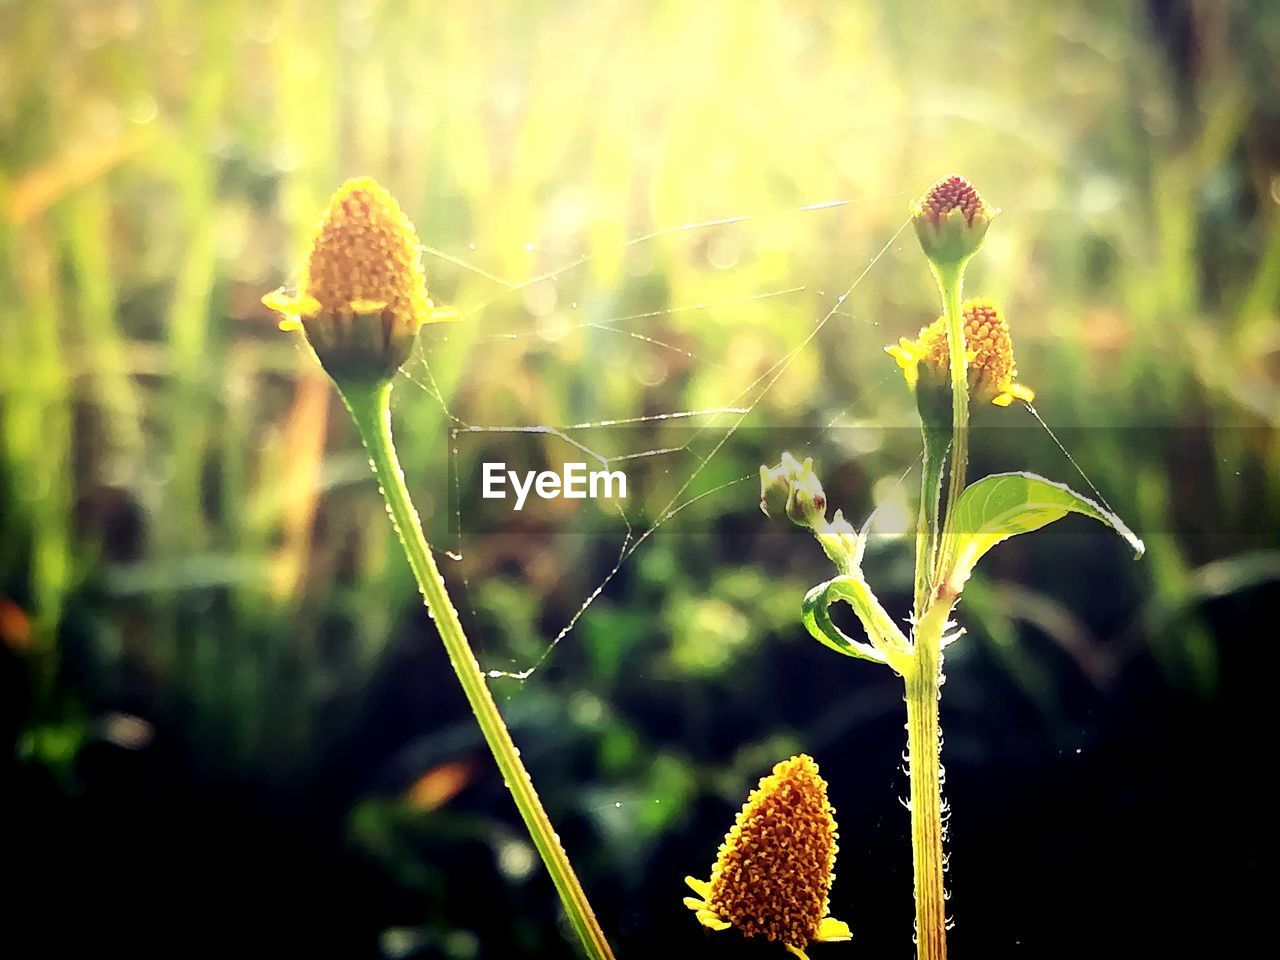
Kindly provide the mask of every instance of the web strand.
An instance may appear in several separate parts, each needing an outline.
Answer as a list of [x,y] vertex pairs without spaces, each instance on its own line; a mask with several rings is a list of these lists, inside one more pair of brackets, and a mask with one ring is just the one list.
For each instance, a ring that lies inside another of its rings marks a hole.
[[[487,677],[527,681],[542,667],[643,544],[665,524],[693,505],[758,478],[755,473],[737,477],[690,496],[693,485],[804,351],[833,318],[849,316],[843,305],[891,248],[911,221],[906,219],[802,339],[723,406],[573,423],[560,427],[542,424],[505,426],[469,424],[450,410],[431,371],[426,351],[420,352],[423,380],[404,374],[434,399],[451,423],[450,467],[455,505],[452,518],[455,549],[444,554],[457,562],[464,558],[457,438],[461,435],[486,433],[543,435],[566,444],[603,466],[653,457],[693,454],[696,463],[667,503],[655,514],[653,522],[638,532],[620,503],[614,505],[624,529],[617,553],[609,568],[533,664],[519,670],[487,669]],[[577,432],[628,425],[706,418],[708,422],[695,428],[683,444],[608,455],[572,435]],[[805,292],[806,286],[794,287],[574,324],[561,330],[588,328],[617,333],[697,360],[690,351],[617,325],[703,310],[766,301]],[[580,255],[567,264],[518,283],[498,277],[442,251],[424,247],[425,253],[464,268],[504,288],[501,294],[463,313],[472,317],[510,295],[561,276],[590,262],[595,254]],[[649,232],[624,243],[623,250],[667,236],[749,222],[760,217],[744,215],[684,224]],[[804,205],[789,212],[838,209],[857,201],[841,200]],[[705,434],[716,438],[706,455],[697,454],[691,446]],[[481,340],[517,340],[531,334],[531,330],[488,335]],[[850,408],[845,406],[827,425],[831,428]],[[470,601],[470,585],[464,573],[462,582]],[[723,417],[732,417],[727,427],[715,425]]]
[[[799,213],[832,210],[880,198],[885,195],[870,195],[865,197],[819,201],[783,210],[760,214],[747,214],[693,222],[657,229],[628,240],[617,250],[624,251],[666,237],[686,233],[692,233],[727,226],[756,222]],[[598,256],[594,253],[576,255],[565,253],[559,255],[575,257],[562,266],[538,274],[524,281],[512,281],[493,274],[449,253],[425,245],[420,248],[426,254],[462,268],[504,288],[502,293],[476,306],[462,310],[464,316],[476,315],[508,296],[525,290],[545,281],[555,280],[567,273],[589,264]],[[524,249],[530,252],[545,250],[529,242]],[[905,192],[893,196],[906,197]]]
[[1023,401],[1025,407],[1044,430],[1104,508],[1112,514],[1116,513],[1107,500],[1055,433],[1043,419],[1033,405],[1029,402]]
[[754,474],[740,477],[682,502],[682,498],[701,473],[737,431],[745,420],[781,378],[796,358],[819,334],[823,328],[837,313],[839,308],[888,251],[909,223],[909,218],[895,232],[837,300],[835,305],[816,323],[803,340],[789,351],[734,398],[734,404],[751,393],[757,386],[764,384],[746,408],[741,408],[732,424],[718,440],[707,455],[698,459],[698,464],[649,527],[633,540],[629,523],[627,539],[617,561],[597,585],[533,666],[515,673],[490,671],[490,677],[508,677],[526,681],[545,662],[636,551],[664,524],[686,508],[705,498],[754,478]]

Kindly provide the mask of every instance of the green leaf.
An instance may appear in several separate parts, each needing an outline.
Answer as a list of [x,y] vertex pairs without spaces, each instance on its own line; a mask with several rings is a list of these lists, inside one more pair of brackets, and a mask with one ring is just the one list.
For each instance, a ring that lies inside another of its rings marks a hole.
[[1012,536],[1037,530],[1071,513],[1078,513],[1105,523],[1126,540],[1135,551],[1135,559],[1142,556],[1146,547],[1118,516],[1066,486],[1029,473],[1016,472],[991,475],[973,483],[960,495],[952,521],[958,542],[948,565],[948,581],[957,592],[968,579],[979,559],[994,546]]
[[[909,646],[905,637],[881,605],[861,576],[843,575],[813,587],[803,601],[802,618],[811,635],[830,648],[847,656],[893,665],[898,652],[909,656]],[[870,643],[855,640],[847,636],[830,618],[829,607],[837,601],[849,602],[862,624]]]

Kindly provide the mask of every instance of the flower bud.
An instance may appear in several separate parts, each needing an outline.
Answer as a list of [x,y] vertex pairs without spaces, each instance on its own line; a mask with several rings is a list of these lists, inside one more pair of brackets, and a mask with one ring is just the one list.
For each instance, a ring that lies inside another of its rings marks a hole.
[[783,452],[779,465],[772,467],[760,466],[761,487],[760,508],[766,516],[776,519],[784,515],[790,494],[791,480],[800,473],[801,466],[789,452]]
[[410,355],[418,328],[425,323],[460,318],[452,311],[436,310],[427,296],[418,237],[412,225],[392,196],[371,178],[361,177],[346,181],[330,200],[310,238],[303,272],[296,296],[277,291],[263,298],[264,304],[283,315],[281,329],[300,329],[328,374],[337,382],[377,383],[390,379]]
[[827,501],[820,480],[813,471],[811,458],[806,458],[801,471],[791,483],[790,494],[786,504],[786,512],[789,519],[797,525],[814,529],[825,523]]
[[826,498],[820,481],[812,469],[812,458],[806,458],[803,463],[798,462],[791,454],[784,452],[778,465],[771,467],[761,466],[761,510],[769,517],[778,518],[785,514],[795,524],[812,528],[825,522]]
[[957,268],[973,256],[981,246],[990,223],[1000,210],[988,206],[970,182],[956,174],[936,182],[922,197],[910,204],[913,223],[923,250],[935,268]]

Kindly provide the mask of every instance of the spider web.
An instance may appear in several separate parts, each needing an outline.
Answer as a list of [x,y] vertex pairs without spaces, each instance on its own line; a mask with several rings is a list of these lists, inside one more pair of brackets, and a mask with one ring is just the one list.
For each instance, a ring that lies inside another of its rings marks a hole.
[[[533,662],[518,670],[484,669],[487,677],[526,681],[542,668],[640,549],[678,514],[712,497],[752,495],[746,485],[759,479],[755,471],[718,483],[709,489],[693,492],[694,485],[796,361],[834,318],[851,318],[844,305],[897,242],[911,221],[907,217],[885,238],[872,255],[849,273],[850,278],[840,293],[832,297],[824,290],[817,291],[830,305],[806,324],[802,335],[744,387],[723,398],[720,405],[552,425],[543,423],[471,423],[453,411],[431,370],[429,349],[420,338],[413,362],[405,367],[404,377],[429,394],[448,419],[450,432],[450,474],[453,480],[452,548],[437,551],[454,562],[464,560],[465,538],[457,464],[459,439],[468,435],[529,435],[553,438],[605,468],[625,462],[683,455],[693,458],[681,474],[675,492],[647,523],[634,522],[619,500],[611,502],[621,528],[616,553],[603,571],[594,577],[591,589]],[[809,291],[807,283],[799,282],[777,288],[567,324],[557,328],[560,334],[589,329],[624,337],[700,364],[718,366],[719,362],[645,332],[645,323],[691,313],[718,311],[791,298]],[[475,322],[488,310],[541,284],[556,283],[605,254],[562,254],[567,262],[518,282],[506,279],[448,251],[424,247],[425,256],[454,265],[501,289],[477,305],[454,304],[469,322]],[[609,254],[625,253],[673,236],[694,237],[723,229],[788,216],[813,217],[880,197],[820,201],[769,214],[746,214],[699,221],[653,230],[628,240]],[[579,438],[583,432],[687,420],[693,428],[681,444],[606,454]],[[539,335],[535,328],[482,335],[477,341],[484,345],[514,342]],[[824,426],[816,428],[808,446],[837,425],[857,400],[854,396]],[[878,382],[857,392],[863,394],[895,376],[891,367]],[[460,580],[469,605],[471,586],[464,572]],[[526,252],[557,253],[528,243]],[[699,439],[710,445],[705,454],[693,449]],[[914,464],[896,479],[899,486],[913,470]],[[884,195],[901,202],[907,194]]]
[[[449,422],[450,475],[453,486],[452,547],[438,552],[461,565],[465,544],[457,442],[464,436],[522,435],[552,439],[608,470],[620,464],[664,458],[692,458],[683,468],[674,492],[646,523],[637,522],[619,500],[611,503],[620,527],[615,553],[591,575],[591,588],[533,660],[515,670],[481,665],[487,678],[528,682],[546,665],[562,642],[569,638],[638,552],[678,515],[704,501],[719,497],[753,498],[758,475],[754,470],[696,491],[695,485],[801,356],[834,319],[865,323],[846,310],[846,304],[892,249],[911,222],[905,217],[859,265],[849,270],[841,292],[832,297],[819,290],[827,305],[799,328],[794,342],[782,348],[767,366],[743,387],[727,387],[718,404],[562,423],[471,423],[452,408],[431,370],[430,339],[419,338],[414,359],[403,375],[432,398]],[[805,294],[809,287],[799,276],[796,282],[769,289],[571,323],[560,328],[561,334],[587,329],[635,341],[703,366],[723,367],[718,361],[656,335],[646,324],[688,314],[772,303]],[[500,288],[496,294],[476,306],[457,305],[468,321],[475,321],[491,308],[538,285],[559,280],[591,263],[597,255],[568,255],[564,264],[519,282],[507,280],[446,251],[424,248],[426,255],[457,266]],[[686,421],[692,428],[682,443],[605,453],[583,435],[644,425]],[[590,797],[584,810],[598,820],[621,818],[628,823],[638,822],[645,809],[664,802],[644,790],[620,793],[610,788]],[[757,221],[757,216],[744,215],[687,223],[646,233],[623,243],[621,251],[639,248],[668,236],[698,234]],[[899,375],[889,363],[883,375],[855,391],[833,415],[807,429],[813,437],[791,449],[803,451],[834,430],[861,398]],[[1022,404],[1102,505],[1110,510],[1105,497],[1030,403]],[[833,200],[796,207],[782,215],[810,217],[851,207],[857,200]],[[483,334],[477,342],[486,347],[538,336],[536,328]],[[895,493],[921,464],[919,456],[907,459],[905,468],[885,475]],[[463,600],[475,620],[471,585],[464,569],[460,569]],[[950,807],[943,801],[944,839],[949,831]],[[710,444],[704,453],[693,448],[700,439]],[[950,853],[944,857],[944,871],[949,873]],[[947,929],[955,924],[948,914]]]

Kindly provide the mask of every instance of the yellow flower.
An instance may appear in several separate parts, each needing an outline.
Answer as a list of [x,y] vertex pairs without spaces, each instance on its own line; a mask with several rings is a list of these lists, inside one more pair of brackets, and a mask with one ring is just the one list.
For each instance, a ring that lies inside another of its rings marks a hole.
[[[1017,373],[1008,324],[997,308],[988,300],[969,300],[962,307],[970,389],[975,400],[1006,407],[1015,399],[1029,402],[1035,398],[1034,390],[1016,382]],[[946,384],[949,380],[949,352],[945,318],[940,318],[921,331],[915,340],[904,339],[884,349],[898,362],[910,387],[915,389],[922,374],[922,367],[931,384]]]
[[828,895],[833,878],[837,831],[825,784],[813,759],[803,754],[778,763],[751,794],[721,846],[709,882],[687,877],[686,882],[699,896],[683,899],[702,924],[716,931],[735,926],[746,936],[763,935],[769,942],[780,941],[792,953],[805,960],[805,950],[811,942],[850,940],[849,925],[828,916]]
[[388,379],[409,357],[418,328],[425,323],[461,318],[455,311],[437,310],[427,297],[419,241],[413,226],[390,194],[368,176],[347,180],[330,200],[310,238],[301,281],[294,296],[280,289],[262,298],[265,305],[283,315],[281,329],[300,329],[326,370],[336,379]]

